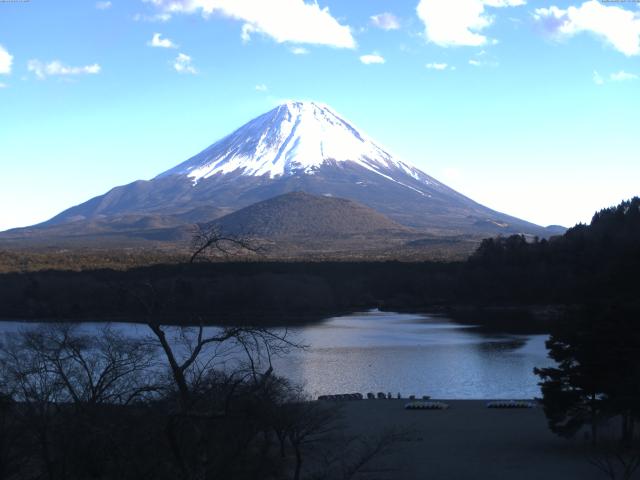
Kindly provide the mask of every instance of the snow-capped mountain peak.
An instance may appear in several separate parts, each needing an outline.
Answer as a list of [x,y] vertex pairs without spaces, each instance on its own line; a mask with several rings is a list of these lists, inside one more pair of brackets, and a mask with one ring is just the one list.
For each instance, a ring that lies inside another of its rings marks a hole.
[[[434,179],[418,169],[396,158],[332,109],[319,103],[294,101],[283,104],[256,118],[188,160],[148,181],[138,181],[114,188],[107,193],[65,211],[48,221],[45,225],[57,225],[89,220],[115,219],[122,224],[120,219],[175,216],[174,222],[209,222],[218,217],[283,194],[294,192],[353,200],[387,216],[398,224],[427,231],[429,235],[488,235],[525,232],[543,236],[548,232],[540,227],[492,210],[477,203]],[[290,221],[309,222],[311,217],[287,206],[286,215],[296,216]]]
[[314,174],[320,166],[328,162],[352,162],[392,180],[394,170],[399,170],[426,184],[434,184],[433,179],[409,164],[398,160],[326,105],[315,102],[289,101],[256,118],[188,160],[158,176],[179,175],[187,176],[195,183],[218,174],[238,173],[250,176],[260,176],[267,175],[271,178],[298,173]]

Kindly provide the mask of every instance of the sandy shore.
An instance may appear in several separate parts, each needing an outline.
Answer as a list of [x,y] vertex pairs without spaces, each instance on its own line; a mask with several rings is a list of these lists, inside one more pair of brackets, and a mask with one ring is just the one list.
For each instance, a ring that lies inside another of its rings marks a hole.
[[405,440],[395,444],[388,455],[375,461],[374,466],[386,471],[368,474],[365,478],[386,479],[455,480],[459,479],[570,480],[574,479],[589,480],[606,478],[588,462],[589,444],[583,439],[570,441],[558,437],[549,431],[542,408],[526,409],[487,409],[486,401],[464,400],[442,400],[450,405],[449,410],[404,410],[407,400],[364,400],[343,403],[344,422],[351,434],[375,435],[391,428],[410,432]]

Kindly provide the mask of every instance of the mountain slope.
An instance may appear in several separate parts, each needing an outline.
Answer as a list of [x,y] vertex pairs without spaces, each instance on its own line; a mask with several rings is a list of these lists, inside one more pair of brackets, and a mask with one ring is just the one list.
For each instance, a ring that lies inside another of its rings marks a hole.
[[544,228],[485,207],[446,186],[410,164],[395,157],[327,106],[312,102],[288,102],[256,118],[186,161],[148,181],[138,181],[119,187],[63,212],[38,227],[100,220],[133,215],[169,216],[191,222],[205,222],[264,200],[290,192],[302,191],[315,195],[341,197],[366,205],[402,225],[418,229],[432,235],[469,235],[479,237],[500,234],[522,233],[543,236],[549,235]]
[[243,175],[260,177],[266,175],[272,179],[279,176],[303,173],[312,175],[327,161],[353,163],[393,181],[385,172],[401,171],[428,184],[437,182],[407,163],[395,159],[381,147],[355,128],[327,106],[313,102],[290,102],[263,114],[187,161],[161,174],[157,178],[178,175],[188,176],[195,183],[202,179],[209,178],[219,173],[224,174],[239,172]]
[[394,235],[411,233],[411,230],[396,223],[377,212],[353,201],[340,198],[314,196],[303,192],[293,192],[265,200],[239,210],[213,222],[225,232],[243,236],[248,235],[272,239],[310,237],[325,239],[331,239],[337,236],[367,235]]

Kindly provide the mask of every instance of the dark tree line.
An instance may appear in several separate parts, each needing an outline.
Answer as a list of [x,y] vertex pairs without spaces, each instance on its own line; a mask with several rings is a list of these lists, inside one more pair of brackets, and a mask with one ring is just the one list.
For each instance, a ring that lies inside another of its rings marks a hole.
[[574,305],[555,323],[547,345],[550,357],[556,362],[556,366],[534,370],[541,380],[542,401],[551,431],[566,437],[573,437],[587,429],[594,448],[590,461],[611,479],[631,479],[640,466],[640,306],[638,270],[640,263],[640,199],[634,198],[615,207],[597,212],[589,226],[580,225],[569,231],[559,240],[545,244],[541,242],[530,246],[512,244],[501,249],[494,244],[485,243],[485,256],[505,255],[515,258],[527,257],[528,252],[534,261],[549,261],[565,267],[583,278],[580,295]]
[[582,304],[600,300],[610,303],[637,303],[637,272],[640,267],[640,198],[635,197],[616,206],[597,212],[589,225],[580,224],[568,230],[564,235],[545,240],[528,241],[522,236],[484,240],[469,262],[467,267],[470,272],[479,272],[481,276],[494,279],[491,283],[507,297],[515,299],[524,299],[530,296],[568,304]]
[[[126,271],[102,270],[73,272],[58,270],[0,275],[0,318],[55,319],[121,319],[143,321],[148,313],[132,293],[141,283],[152,282],[160,297],[169,299],[161,313],[163,321],[186,323],[196,317],[209,324],[279,323],[299,323],[342,312],[378,307],[389,309],[424,309],[462,305],[480,306],[527,305],[572,305],[595,301],[638,304],[636,272],[640,269],[639,199],[635,198],[617,206],[597,213],[590,225],[578,225],[561,236],[541,240],[515,236],[484,240],[475,254],[466,262],[441,263],[433,262],[406,263],[400,262],[237,262],[214,263],[200,262],[134,268]],[[220,240],[220,253],[238,248],[223,236],[204,233],[198,237],[197,248],[211,248],[211,239]]]

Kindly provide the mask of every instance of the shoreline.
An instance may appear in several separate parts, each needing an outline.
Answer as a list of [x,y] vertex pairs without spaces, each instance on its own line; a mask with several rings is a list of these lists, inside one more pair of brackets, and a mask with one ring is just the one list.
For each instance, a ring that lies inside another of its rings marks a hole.
[[[220,313],[210,318],[202,318],[199,322],[189,319],[179,321],[174,317],[160,317],[158,323],[165,326],[192,326],[222,327],[243,325],[273,328],[296,328],[320,324],[330,318],[353,315],[376,311],[388,314],[410,314],[434,316],[442,316],[457,324],[474,327],[486,333],[529,334],[548,334],[554,322],[565,307],[561,305],[482,305],[460,304],[444,305],[440,304],[429,307],[407,308],[383,305],[348,309],[331,309],[295,314],[283,314],[258,312],[237,314]],[[142,315],[130,315],[104,316],[96,312],[95,317],[75,317],[63,318],[24,316],[8,317],[0,316],[0,322],[49,323],[119,323],[146,324]],[[225,319],[219,321],[216,317]]]

